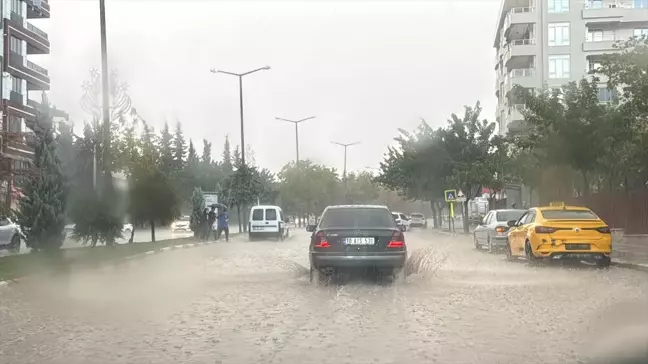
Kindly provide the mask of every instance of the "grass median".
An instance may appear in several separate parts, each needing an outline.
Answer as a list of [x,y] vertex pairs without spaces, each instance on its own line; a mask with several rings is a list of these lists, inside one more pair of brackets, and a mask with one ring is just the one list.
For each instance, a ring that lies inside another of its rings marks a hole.
[[86,247],[59,250],[53,253],[40,252],[0,257],[0,281],[11,280],[37,274],[50,274],[58,272],[64,272],[73,265],[90,267],[117,260],[130,256],[175,245],[193,243],[196,239],[190,237],[184,238],[164,240],[155,242],[146,242],[127,244],[120,244],[110,247],[106,246]]

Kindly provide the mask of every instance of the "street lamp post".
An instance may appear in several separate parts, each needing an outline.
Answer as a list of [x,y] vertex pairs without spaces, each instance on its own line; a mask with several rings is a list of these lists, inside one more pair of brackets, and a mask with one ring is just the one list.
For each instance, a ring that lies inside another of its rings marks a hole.
[[[92,170],[93,176],[92,177],[93,190],[97,190],[96,189],[97,180],[96,182],[97,171],[97,167],[96,148],[96,143],[97,142],[93,143],[93,150],[92,148],[93,158]],[[71,134],[78,139],[84,139],[79,136],[75,134]]]
[[333,141],[332,142],[332,143],[343,147],[344,149],[344,163],[343,176],[345,187],[345,197],[348,197],[348,192],[347,173],[347,148],[351,146],[359,144],[361,142],[345,143],[341,143]]
[[282,118],[276,117],[275,118],[275,119],[292,123],[295,125],[295,132],[296,152],[296,166],[298,166],[299,162],[299,144],[298,131],[298,127],[299,123],[315,118],[315,115],[310,117],[298,120],[290,120]]
[[109,173],[110,160],[108,160],[110,153],[110,134],[109,96],[109,85],[107,50],[106,27],[105,0],[99,0],[100,12],[100,30],[101,46],[102,88],[102,104],[103,122],[104,152],[103,165],[104,173]]
[[242,80],[244,76],[260,71],[265,70],[270,70],[270,66],[266,66],[261,68],[256,69],[243,73],[237,73],[219,70],[211,69],[210,72],[215,73],[221,73],[230,75],[238,77],[239,81],[240,112],[240,118],[241,140],[241,161],[244,166],[245,164],[245,151],[244,128],[244,123],[243,100],[243,91]]

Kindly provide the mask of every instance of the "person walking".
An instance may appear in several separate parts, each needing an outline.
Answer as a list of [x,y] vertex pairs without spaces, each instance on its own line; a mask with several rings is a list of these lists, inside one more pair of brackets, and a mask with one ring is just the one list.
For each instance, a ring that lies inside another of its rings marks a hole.
[[228,242],[229,240],[229,228],[228,223],[229,217],[226,208],[223,208],[218,215],[217,230],[217,240],[219,240],[222,232],[226,233],[225,234],[225,241]]
[[205,208],[201,217],[201,231],[200,238],[205,241],[207,240],[209,236],[210,228],[208,222],[208,220],[209,208]]
[[210,211],[208,213],[208,220],[207,239],[208,241],[210,237],[213,230],[213,226],[216,221],[217,217],[216,207],[212,206]]

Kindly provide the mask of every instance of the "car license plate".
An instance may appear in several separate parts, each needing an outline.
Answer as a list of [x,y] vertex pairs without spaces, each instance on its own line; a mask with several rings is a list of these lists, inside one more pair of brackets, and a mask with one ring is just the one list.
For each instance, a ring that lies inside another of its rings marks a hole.
[[565,249],[568,250],[590,250],[590,244],[582,243],[578,243],[576,244],[565,244]]
[[252,226],[253,230],[262,230],[265,228],[262,226],[253,226],[253,228]]
[[374,245],[376,239],[372,238],[347,238],[345,239],[344,240],[344,244],[347,245]]

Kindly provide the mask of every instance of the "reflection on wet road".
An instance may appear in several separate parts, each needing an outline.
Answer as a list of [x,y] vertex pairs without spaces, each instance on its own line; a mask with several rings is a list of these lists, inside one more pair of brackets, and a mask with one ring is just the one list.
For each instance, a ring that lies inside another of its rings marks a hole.
[[383,286],[360,279],[318,288],[308,283],[307,233],[297,231],[289,241],[248,242],[236,237],[231,242],[165,253],[102,270],[75,272],[68,277],[55,277],[39,282],[26,282],[0,290],[0,362],[5,363],[306,363],[561,363],[588,361],[604,344],[611,345],[623,335],[616,326],[632,323],[640,330],[645,329],[648,303],[648,274],[614,267],[606,271],[587,268],[569,269],[554,267],[529,268],[523,263],[508,263],[500,256],[474,251],[468,238],[437,235],[426,230],[407,233],[413,272],[406,283]]

